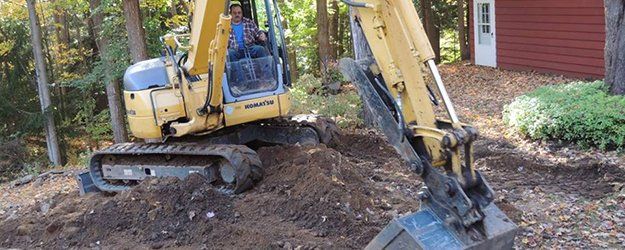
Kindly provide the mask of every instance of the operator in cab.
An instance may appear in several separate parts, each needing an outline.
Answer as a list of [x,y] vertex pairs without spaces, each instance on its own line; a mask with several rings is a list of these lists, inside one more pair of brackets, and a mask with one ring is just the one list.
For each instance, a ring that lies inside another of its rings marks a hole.
[[249,53],[250,58],[258,58],[267,56],[268,54],[267,50],[262,46],[258,45],[259,42],[266,42],[267,38],[264,32],[259,29],[253,21],[243,16],[243,10],[241,4],[238,2],[233,2],[230,6],[230,15],[232,16],[231,29],[228,46],[228,57],[230,62],[235,62],[245,57]]

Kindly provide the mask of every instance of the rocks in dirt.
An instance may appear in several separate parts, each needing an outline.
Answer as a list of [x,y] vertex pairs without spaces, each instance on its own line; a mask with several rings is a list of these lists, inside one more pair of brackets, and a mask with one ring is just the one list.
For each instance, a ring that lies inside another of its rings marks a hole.
[[158,215],[161,211],[160,210],[162,209],[158,208],[154,208],[156,209],[153,209],[149,211],[148,211],[147,215],[148,219],[152,221],[156,220]]
[[44,178],[37,178],[33,184],[36,187],[40,187],[42,186],[44,182]]
[[[191,175],[186,181],[175,178],[151,179],[140,183],[132,189],[113,196],[102,194],[96,194],[80,197],[76,193],[68,195],[62,194],[46,201],[51,205],[41,202],[25,210],[38,212],[25,214],[24,221],[32,220],[44,234],[32,233],[35,243],[15,241],[15,226],[11,229],[0,222],[0,242],[10,239],[8,246],[27,248],[33,247],[50,248],[60,248],[72,242],[70,247],[83,248],[102,240],[115,246],[109,239],[114,236],[114,242],[127,242],[152,248],[183,246],[200,249],[204,243],[211,248],[264,248],[313,249],[319,246],[326,248],[362,248],[390,219],[379,205],[372,203],[376,196],[398,196],[399,202],[390,202],[393,209],[408,210],[419,206],[412,197],[401,193],[394,194],[384,187],[390,185],[416,190],[416,178],[397,161],[387,160],[394,150],[387,148],[380,149],[382,141],[368,136],[357,136],[334,148],[323,145],[315,146],[294,146],[262,148],[257,151],[265,169],[265,178],[253,189],[241,196],[219,191],[219,186],[214,186],[199,175]],[[372,175],[380,175],[380,182],[369,181]],[[28,233],[30,229],[26,224],[20,232]],[[406,180],[396,178],[397,173],[405,176]],[[351,235],[347,239],[340,236]]]
[[285,242],[283,246],[282,245],[283,249],[285,249],[292,250],[293,248],[292,244],[289,242]]
[[62,234],[66,237],[70,237],[78,234],[78,233],[81,229],[78,227],[72,226],[68,226],[70,227],[63,227],[63,231]]
[[24,223],[26,224],[22,224],[17,227],[17,235],[20,236],[24,236],[31,235],[34,228],[34,224],[30,223]]
[[325,86],[328,90],[329,90],[330,94],[338,94],[341,90],[341,83],[339,82],[334,82]]
[[37,188],[38,187],[42,185],[44,180],[49,177],[53,177],[53,175],[62,174],[66,173],[66,171],[62,170],[51,170],[37,176],[35,176],[31,174],[24,176],[12,182],[12,186],[15,187],[21,186],[29,183],[35,181],[34,184]]
[[152,243],[150,246],[151,249],[161,249],[164,245],[164,243],[162,242],[154,242],[156,243]]
[[51,203],[47,202],[42,202],[40,206],[39,205],[39,210],[43,215],[47,214],[50,209],[51,205]]
[[31,182],[34,178],[35,177],[31,174],[24,176],[14,181],[13,184],[14,187],[20,186]]
[[58,221],[54,221],[46,227],[46,231],[49,233],[54,233],[63,227],[63,223]]

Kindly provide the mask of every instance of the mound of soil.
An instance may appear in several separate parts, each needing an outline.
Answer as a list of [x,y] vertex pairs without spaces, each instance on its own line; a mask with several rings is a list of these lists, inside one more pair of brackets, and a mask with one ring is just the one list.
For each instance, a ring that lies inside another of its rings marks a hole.
[[124,248],[145,247],[157,248],[185,246],[195,248],[300,248],[304,249],[327,248],[363,248],[394,216],[416,210],[419,205],[415,195],[419,185],[418,177],[408,171],[390,147],[376,135],[349,135],[341,139],[342,143],[331,148],[322,145],[313,147],[283,146],[259,148],[258,153],[265,167],[265,177],[254,189],[240,195],[233,195],[209,184],[200,175],[193,175],[185,180],[171,178],[146,180],[129,191],[112,196],[94,193],[80,198],[76,191],[43,200],[13,216],[0,219],[0,246],[25,248],[106,247]]

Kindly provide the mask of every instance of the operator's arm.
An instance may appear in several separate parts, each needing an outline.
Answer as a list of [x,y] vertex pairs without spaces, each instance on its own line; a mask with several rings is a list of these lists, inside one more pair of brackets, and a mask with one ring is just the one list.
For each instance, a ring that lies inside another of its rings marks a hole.
[[253,21],[249,20],[248,20],[251,27],[251,32],[255,41],[259,41],[264,42],[267,40],[264,32],[258,28],[258,27]]

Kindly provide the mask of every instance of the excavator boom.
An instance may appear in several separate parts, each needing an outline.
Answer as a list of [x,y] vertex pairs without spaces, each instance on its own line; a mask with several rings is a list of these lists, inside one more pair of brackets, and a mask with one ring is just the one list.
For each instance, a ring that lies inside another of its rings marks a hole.
[[[367,249],[406,248],[430,249],[511,248],[517,228],[493,202],[494,192],[480,173],[474,168],[471,143],[477,139],[478,133],[476,129],[460,122],[434,62],[434,53],[412,2],[408,0],[366,0],[362,2],[342,1],[356,10],[356,20],[366,39],[373,56],[362,60],[342,59],[339,66],[344,75],[356,85],[363,102],[390,143],[404,159],[412,170],[421,175],[425,185],[420,194],[422,205],[419,211],[395,220],[388,226],[368,245]],[[425,67],[429,68],[448,115],[445,120],[436,117],[431,94],[422,71]]]

